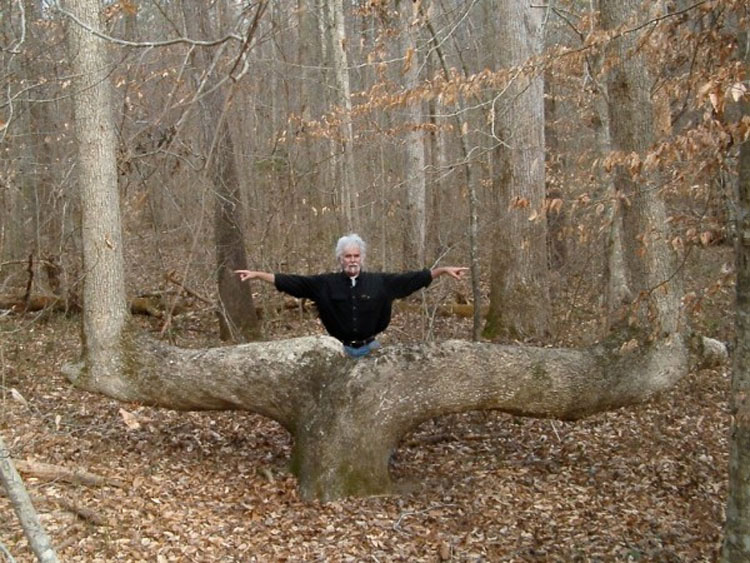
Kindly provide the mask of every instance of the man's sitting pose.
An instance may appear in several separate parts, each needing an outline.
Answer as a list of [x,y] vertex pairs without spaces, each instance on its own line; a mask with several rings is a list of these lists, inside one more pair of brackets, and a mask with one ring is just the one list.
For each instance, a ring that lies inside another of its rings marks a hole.
[[441,267],[401,273],[373,273],[363,271],[366,249],[364,241],[355,233],[339,238],[336,248],[336,258],[341,268],[341,272],[307,276],[246,270],[235,270],[242,281],[257,279],[273,284],[278,290],[298,298],[306,298],[315,302],[323,325],[330,335],[341,341],[347,354],[353,357],[360,357],[381,346],[375,337],[389,326],[393,300],[406,297],[421,288],[427,287],[433,279],[445,274],[460,280],[467,267]]

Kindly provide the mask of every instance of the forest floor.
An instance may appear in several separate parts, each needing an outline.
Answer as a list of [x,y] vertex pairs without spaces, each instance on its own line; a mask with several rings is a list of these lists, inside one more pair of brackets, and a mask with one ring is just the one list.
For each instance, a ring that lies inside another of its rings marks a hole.
[[[61,561],[681,561],[714,561],[721,541],[727,480],[729,366],[689,374],[675,388],[648,403],[571,422],[519,418],[493,411],[448,416],[427,422],[407,436],[393,457],[392,472],[400,487],[399,495],[322,503],[301,501],[287,466],[291,438],[278,424],[257,415],[240,412],[183,413],[126,404],[73,389],[61,373],[61,367],[79,356],[80,319],[74,315],[0,315],[0,432],[14,459],[92,473],[104,478],[98,486],[21,472]],[[6,559],[3,548],[19,562],[34,560],[8,499],[0,494],[0,563]],[[181,345],[204,345],[215,328],[212,314],[187,313],[175,318],[171,337]],[[313,317],[286,310],[266,325],[274,337],[321,331]],[[418,312],[404,310],[396,314],[385,343],[407,338],[421,321]],[[436,338],[470,335],[468,320],[440,318],[433,327]],[[157,319],[139,318],[145,330],[159,331]]]

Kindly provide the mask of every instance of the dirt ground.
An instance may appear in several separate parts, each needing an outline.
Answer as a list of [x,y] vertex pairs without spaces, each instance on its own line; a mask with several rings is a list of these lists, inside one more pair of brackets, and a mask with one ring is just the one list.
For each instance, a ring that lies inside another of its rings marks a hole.
[[[275,422],[245,412],[174,412],[121,403],[73,389],[61,374],[61,366],[79,355],[79,318],[56,315],[0,316],[0,431],[14,459],[91,473],[103,478],[98,485],[21,473],[62,561],[714,561],[721,539],[726,490],[729,367],[690,374],[671,391],[647,404],[573,422],[525,419],[494,412],[477,412],[445,417],[425,423],[407,436],[393,458],[392,471],[399,484],[400,495],[326,503],[302,502],[287,468],[291,437]],[[20,563],[34,559],[7,498],[0,496],[0,545]],[[202,322],[208,332],[212,319],[187,316],[174,328],[180,344],[200,339]],[[293,312],[274,320],[273,331],[319,331],[313,319],[298,319]],[[389,333],[396,340],[415,322],[399,312]],[[157,330],[154,322],[143,320],[145,330]]]

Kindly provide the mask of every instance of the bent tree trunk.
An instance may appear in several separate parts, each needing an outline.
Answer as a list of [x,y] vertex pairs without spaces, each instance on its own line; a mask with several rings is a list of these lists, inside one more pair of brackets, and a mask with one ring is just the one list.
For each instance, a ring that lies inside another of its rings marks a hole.
[[80,377],[80,366],[68,366],[65,373],[76,386],[121,400],[180,410],[240,409],[258,413],[277,421],[293,435],[292,468],[298,478],[301,496],[308,499],[330,500],[348,496],[383,494],[393,491],[387,461],[404,436],[423,421],[450,413],[494,409],[525,416],[573,419],[643,401],[668,388],[688,372],[686,343],[678,333],[646,348],[624,351],[616,345],[579,350],[509,346],[463,341],[390,347],[358,362],[344,356],[339,343],[330,337],[314,337],[195,350],[179,349],[137,334],[128,340],[130,373],[115,382]]

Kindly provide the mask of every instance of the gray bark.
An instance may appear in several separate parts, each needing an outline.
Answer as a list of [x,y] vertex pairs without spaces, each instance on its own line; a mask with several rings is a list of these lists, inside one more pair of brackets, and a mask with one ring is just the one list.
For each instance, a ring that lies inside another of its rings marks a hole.
[[[614,172],[615,187],[629,200],[629,205],[621,206],[623,226],[623,249],[632,291],[636,300],[628,314],[635,319],[646,337],[646,330],[667,334],[683,329],[684,318],[681,308],[682,289],[679,277],[675,275],[674,253],[670,248],[666,207],[656,187],[656,179],[646,176],[635,176],[623,165],[618,165]],[[611,148],[625,155],[634,154],[643,158],[655,140],[653,106],[650,94],[651,80],[646,59],[641,50],[637,48],[637,34],[624,34],[612,40],[606,54],[614,64],[607,78],[607,83]],[[601,0],[602,25],[606,29],[616,29],[641,13],[645,16],[647,6],[635,0]],[[655,316],[657,322],[653,323],[650,316]]]
[[[78,143],[77,173],[82,209],[82,230],[84,270],[83,297],[84,304],[83,327],[88,375],[93,378],[117,377],[122,367],[120,340],[127,318],[124,279],[124,267],[116,158],[117,145],[111,111],[111,95],[108,75],[109,71],[106,43],[73,21],[68,21],[67,34],[74,88],[75,129]],[[91,29],[100,30],[99,0],[68,0],[66,4],[70,12]]]
[[346,230],[350,231],[358,229],[359,221],[359,197],[355,184],[354,136],[352,121],[352,103],[347,51],[346,50],[347,40],[345,17],[343,3],[339,0],[326,0],[329,23],[332,35],[331,56],[334,69],[334,75],[340,114],[340,142],[343,153],[343,161],[341,165],[341,176],[340,185],[341,203]]
[[[735,243],[735,259],[737,276],[736,287],[736,345],[733,364],[731,409],[732,415],[729,461],[729,486],[721,561],[729,563],[750,561],[750,141],[745,141],[740,145],[736,201],[736,218],[737,239]],[[750,71],[750,32],[737,33],[745,68]],[[750,101],[746,97],[741,105],[742,115],[750,115]]]
[[[230,107],[230,97],[224,88],[212,89],[211,83],[222,76],[212,71],[217,64],[204,49],[198,49],[193,54],[200,77],[196,77],[200,89],[209,91],[201,103],[201,129],[203,133],[203,147],[206,152],[206,176],[213,188],[214,198],[214,233],[216,257],[216,271],[219,301],[217,312],[221,339],[225,341],[242,342],[259,339],[260,334],[260,323],[257,316],[252,295],[233,271],[248,268],[245,250],[243,215],[243,205],[240,192],[240,184],[233,141],[227,120]],[[187,4],[182,8],[189,11],[185,14],[188,29],[195,38],[205,39],[216,34],[212,22],[211,8],[207,6],[188,10]]]
[[512,73],[507,87],[495,105],[497,112],[493,133],[498,140],[496,171],[494,182],[499,220],[495,221],[490,288],[490,304],[484,333],[488,338],[519,339],[546,337],[549,329],[549,302],[546,216],[544,212],[545,194],[545,180],[543,76],[534,72],[528,65],[529,60],[541,53],[543,9],[513,0],[502,0],[497,3],[498,36],[503,39],[498,48],[499,65]]
[[[425,264],[426,214],[426,200],[425,151],[422,103],[421,96],[406,101],[405,114],[407,120],[405,138],[405,165],[404,178],[407,194],[406,214],[404,218],[406,225],[404,243],[403,265]],[[401,56],[405,57],[403,72],[403,85],[407,95],[418,87],[421,56],[417,50],[416,31],[411,23],[417,16],[417,7],[411,2],[401,1],[396,3],[399,11],[401,40]]]
[[129,342],[131,372],[116,384],[95,384],[80,375],[80,366],[67,366],[66,375],[75,385],[125,401],[183,410],[234,409],[256,412],[279,422],[294,438],[292,464],[303,497],[329,500],[351,495],[385,494],[393,490],[387,461],[403,436],[423,421],[449,413],[493,409],[524,416],[573,419],[643,401],[668,388],[687,372],[685,344],[678,334],[649,347],[633,349],[615,344],[580,350],[509,346],[462,341],[390,347],[358,362],[344,356],[339,343],[330,337],[314,337],[196,350],[179,349],[138,335]]

